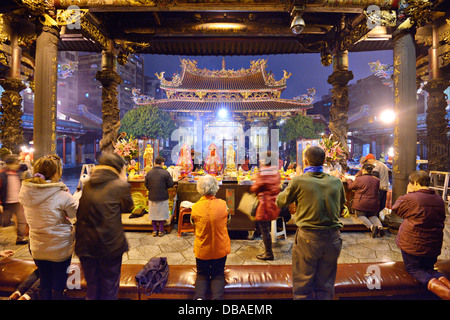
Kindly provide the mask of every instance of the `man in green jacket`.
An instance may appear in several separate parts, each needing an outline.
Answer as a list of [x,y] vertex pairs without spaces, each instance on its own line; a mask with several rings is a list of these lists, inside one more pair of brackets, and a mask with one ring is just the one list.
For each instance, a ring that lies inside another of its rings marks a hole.
[[325,153],[323,149],[313,146],[306,151],[304,162],[304,174],[293,178],[285,190],[278,195],[276,203],[280,208],[285,207],[295,202],[297,209],[294,215],[295,222],[298,227],[292,251],[293,287],[293,299],[332,299],[334,295],[334,288],[337,266],[337,260],[340,254],[342,243],[339,231],[343,226],[339,219],[346,200],[344,188],[341,180],[333,176],[323,173],[323,165],[325,158]]

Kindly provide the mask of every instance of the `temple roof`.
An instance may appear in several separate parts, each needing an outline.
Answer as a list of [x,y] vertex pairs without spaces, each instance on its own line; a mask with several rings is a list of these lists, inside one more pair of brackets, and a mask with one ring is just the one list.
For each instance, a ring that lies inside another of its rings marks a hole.
[[163,72],[156,74],[161,81],[161,89],[168,91],[174,91],[185,92],[189,91],[216,92],[253,91],[283,91],[286,87],[286,80],[292,75],[284,70],[284,77],[277,81],[271,73],[265,71],[267,60],[262,59],[250,61],[250,68],[246,69],[242,68],[238,70],[228,69],[225,68],[225,59],[223,61],[221,70],[198,69],[196,60],[181,59],[182,67],[181,75],[175,74],[171,81],[166,80]]
[[160,100],[153,100],[160,109],[169,112],[215,112],[223,108],[230,112],[257,112],[261,111],[268,112],[295,112],[313,107],[309,104],[304,104],[297,100],[279,99],[258,100],[250,101],[229,101],[225,102],[221,101],[195,101],[181,100],[164,99]]

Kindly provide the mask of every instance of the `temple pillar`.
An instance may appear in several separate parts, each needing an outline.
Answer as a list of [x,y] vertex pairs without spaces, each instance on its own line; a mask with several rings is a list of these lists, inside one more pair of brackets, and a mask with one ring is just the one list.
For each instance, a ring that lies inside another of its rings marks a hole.
[[[333,73],[328,78],[327,82],[333,86],[332,91],[332,105],[330,109],[330,120],[329,127],[335,141],[339,141],[345,151],[345,159],[348,159],[348,147],[347,143],[348,127],[348,109],[349,105],[348,92],[348,82],[353,79],[353,73],[348,70],[348,51],[343,52],[338,52],[333,58]],[[341,166],[346,167],[346,160],[345,163],[341,163]]]
[[393,53],[394,69],[393,73],[394,89],[394,109],[396,116],[394,127],[394,134],[393,176],[392,203],[394,203],[398,197],[405,194],[407,189],[409,174],[415,170],[416,166],[417,132],[417,112],[416,89],[416,51],[413,31],[397,29],[393,35]]
[[21,73],[21,60],[22,50],[18,43],[18,35],[14,33],[11,37],[11,56],[10,67],[8,75],[5,79],[0,79],[0,84],[5,91],[2,93],[0,111],[2,115],[0,122],[0,137],[3,147],[7,148],[14,153],[18,153],[19,151],[18,147],[23,141],[23,130],[21,116],[22,118],[23,112],[21,107],[22,99],[20,92],[26,87],[20,79]]
[[72,136],[71,141],[71,164],[74,166],[76,166],[76,141],[74,136]]
[[118,137],[118,132],[120,128],[120,110],[118,106],[117,90],[117,86],[121,84],[122,80],[116,72],[115,64],[114,43],[110,41],[108,48],[102,51],[102,70],[97,72],[96,79],[101,82],[102,86],[102,129],[103,135],[99,145],[101,152],[114,152],[114,144]]
[[444,91],[450,84],[448,80],[443,79],[442,75],[439,69],[438,52],[439,41],[437,27],[433,25],[432,32],[432,45],[429,51],[429,72],[430,78],[424,88],[428,92],[427,105],[427,115],[426,119],[427,131],[428,165],[428,170],[444,171],[448,171],[448,160],[445,154],[438,151],[439,146],[444,144],[447,137],[447,129],[446,111],[447,103]]
[[56,138],[57,106],[57,75],[58,53],[59,29],[56,27],[42,26],[41,31],[36,40],[35,76],[34,74],[35,90],[33,135],[34,147],[35,151],[34,158],[37,159],[45,155],[56,154]]

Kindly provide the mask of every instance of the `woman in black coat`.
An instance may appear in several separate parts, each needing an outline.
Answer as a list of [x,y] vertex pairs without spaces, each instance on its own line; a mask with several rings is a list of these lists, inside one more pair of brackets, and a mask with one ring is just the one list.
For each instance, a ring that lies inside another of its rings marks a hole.
[[123,229],[121,214],[125,212],[131,212],[133,205],[130,190],[130,186],[127,182],[125,167],[126,163],[124,159],[115,153],[108,153],[101,156],[99,160],[99,165],[94,168],[89,180],[83,188],[77,213],[75,251],[80,260],[87,284],[87,300],[115,300],[118,296],[121,266],[123,253],[128,251],[128,244]]

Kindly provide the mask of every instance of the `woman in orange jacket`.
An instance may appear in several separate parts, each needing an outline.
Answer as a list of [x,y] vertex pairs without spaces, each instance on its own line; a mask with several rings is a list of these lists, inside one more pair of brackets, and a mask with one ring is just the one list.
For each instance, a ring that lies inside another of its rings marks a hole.
[[213,176],[207,175],[200,178],[197,183],[197,191],[202,195],[201,199],[192,206],[191,220],[195,227],[194,253],[196,258],[197,274],[197,278],[195,284],[195,299],[205,299],[206,290],[210,287],[212,294],[212,299],[217,300],[223,299],[223,295],[225,283],[224,269],[227,255],[231,252],[231,244],[227,228],[230,217],[225,200],[214,198],[219,188],[218,182]]

